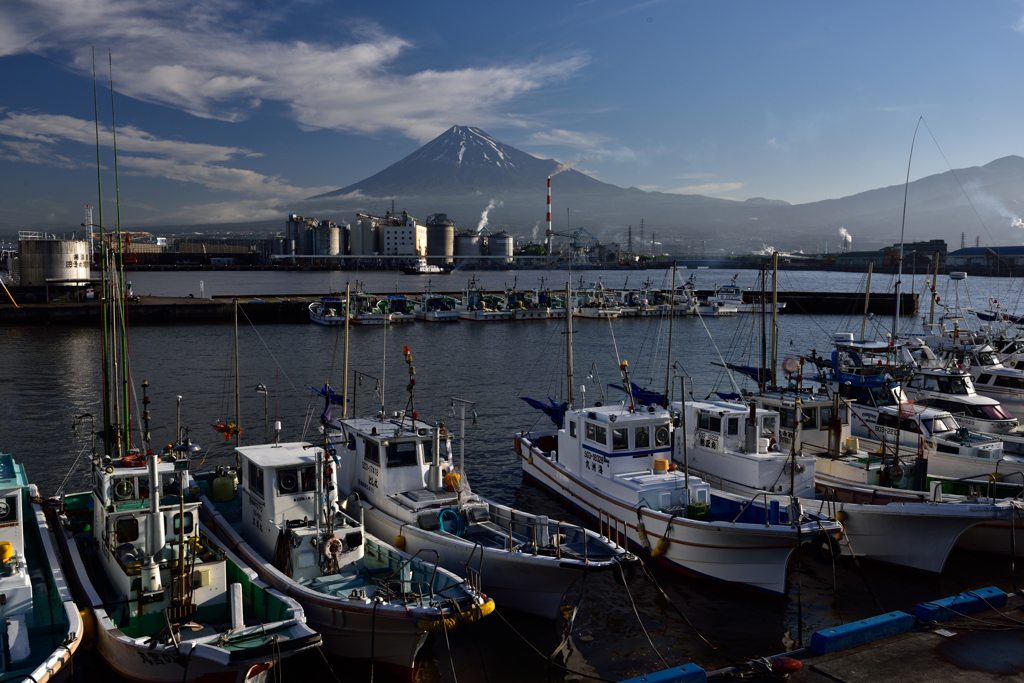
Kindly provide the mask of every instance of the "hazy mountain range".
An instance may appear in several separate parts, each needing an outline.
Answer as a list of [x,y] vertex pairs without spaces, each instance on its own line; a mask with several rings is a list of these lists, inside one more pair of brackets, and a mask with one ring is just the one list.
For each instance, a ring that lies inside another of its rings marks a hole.
[[[454,126],[410,155],[362,181],[308,200],[306,211],[342,210],[350,218],[355,211],[382,212],[394,201],[397,209],[425,219],[428,214],[442,212],[457,220],[461,229],[476,229],[488,204],[487,227],[507,229],[517,237],[542,239],[545,227],[547,177],[553,175],[553,225],[556,232],[583,227],[606,241],[625,241],[627,224],[633,226],[634,240],[639,238],[639,222],[644,219],[648,241],[653,233],[667,250],[689,249],[704,240],[706,249],[745,250],[762,246],[813,249],[839,245],[841,228],[851,235],[854,249],[898,242],[904,198],[904,185],[879,188],[846,197],[798,205],[779,200],[756,198],[741,201],[644,191],[604,183],[549,159],[539,159],[497,140],[475,127]],[[978,235],[982,243],[1016,244],[1024,240],[1021,199],[1024,195],[1024,157],[1008,156],[986,164],[922,178],[910,184],[907,194],[906,240],[942,238],[954,249],[959,247],[962,232],[971,246]]]
[[[639,252],[640,223],[643,218],[648,246],[653,236],[669,254],[703,249],[742,252],[767,246],[788,250],[838,249],[841,229],[851,236],[853,249],[873,249],[899,240],[905,186],[882,187],[846,197],[796,205],[777,199],[755,198],[741,201],[622,188],[595,179],[550,159],[540,159],[500,142],[476,127],[454,126],[418,150],[364,180],[295,204],[288,211],[341,223],[353,220],[357,211],[380,215],[393,205],[424,221],[432,213],[446,213],[463,229],[505,229],[521,240],[544,240],[548,176],[552,176],[553,229],[557,233],[582,227],[606,242],[626,243],[627,226],[633,225],[634,249]],[[959,247],[963,232],[970,247],[978,236],[982,244],[1020,244],[1024,239],[1024,205],[1024,158],[1009,155],[986,164],[931,176],[912,182],[907,190],[906,241],[945,238],[951,250]],[[152,230],[159,232],[255,233],[284,231],[284,213],[279,221],[239,224],[197,225]]]

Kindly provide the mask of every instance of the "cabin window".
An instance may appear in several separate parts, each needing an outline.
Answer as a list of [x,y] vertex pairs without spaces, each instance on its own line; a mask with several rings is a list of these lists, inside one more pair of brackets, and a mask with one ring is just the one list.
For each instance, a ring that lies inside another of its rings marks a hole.
[[985,385],[989,384],[992,376],[989,374],[981,374],[978,380],[979,384]]
[[914,418],[904,418],[899,421],[901,431],[913,433],[919,433],[919,426],[917,420]]
[[700,429],[708,430],[719,434],[721,430],[721,418],[707,414],[701,414],[699,423]]
[[586,427],[586,439],[603,445],[607,445],[607,430],[605,427],[588,421],[585,423]]
[[307,466],[300,469],[301,483],[301,490],[304,492],[316,491],[316,466]]
[[569,421],[569,436],[572,438],[576,438],[576,434],[577,430],[575,421]]
[[364,440],[364,459],[369,462],[379,465],[380,461],[379,447],[376,441],[368,440]]
[[897,416],[886,412],[880,412],[877,417],[876,424],[881,427],[897,428],[899,424],[899,420]]
[[727,428],[727,432],[729,436],[738,435],[738,429],[739,419],[734,417],[728,419]]
[[250,461],[248,469],[248,486],[250,491],[261,498],[264,498],[264,474],[262,469]]
[[118,544],[131,542],[139,539],[139,527],[138,520],[133,516],[128,516],[117,519],[114,524],[114,534],[115,540]]
[[997,420],[1012,420],[1013,416],[1000,405],[996,404],[997,405],[983,405],[975,406],[975,409],[981,414],[975,415],[984,419]]
[[298,470],[295,468],[285,468],[277,471],[278,495],[292,495],[300,492],[300,483]]
[[433,444],[429,441],[423,442],[424,462],[427,466],[433,464]]
[[765,433],[775,434],[777,431],[777,420],[776,416],[772,415],[773,416],[766,416],[762,421],[762,432]]
[[812,409],[807,409],[802,412],[802,428],[809,429],[813,429],[818,427],[818,408],[810,408]]
[[[184,517],[185,523],[184,535],[188,536],[193,532],[194,526],[193,512],[186,512]],[[181,535],[181,514],[174,514],[172,522],[173,535]]]
[[954,431],[960,427],[952,416],[946,416],[944,417],[937,417],[928,425],[933,433],[938,433]]
[[1021,378],[1012,376],[996,376],[994,385],[998,387],[1003,387],[1015,389],[1024,389],[1024,382]]
[[612,428],[612,442],[613,450],[626,450],[629,448],[628,437],[628,428],[624,427],[620,428]]
[[405,442],[395,442],[389,443],[386,450],[388,467],[404,467],[417,465],[417,450],[415,441],[407,441]]
[[639,426],[635,428],[634,435],[634,448],[646,448],[650,446],[650,440],[649,427],[645,426]]
[[655,435],[655,445],[660,447],[668,444],[670,435],[669,429],[667,425],[663,425],[656,428]]
[[794,409],[784,407],[780,409],[781,425],[783,429],[792,429],[794,422]]

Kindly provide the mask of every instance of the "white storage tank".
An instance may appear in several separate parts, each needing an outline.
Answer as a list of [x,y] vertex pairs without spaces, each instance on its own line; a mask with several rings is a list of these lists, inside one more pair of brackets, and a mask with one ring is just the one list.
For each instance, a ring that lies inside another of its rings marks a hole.
[[60,285],[86,285],[90,276],[89,249],[88,241],[80,240],[31,239],[20,239],[19,244],[19,255],[20,285],[25,286],[45,286],[47,280],[60,281]]

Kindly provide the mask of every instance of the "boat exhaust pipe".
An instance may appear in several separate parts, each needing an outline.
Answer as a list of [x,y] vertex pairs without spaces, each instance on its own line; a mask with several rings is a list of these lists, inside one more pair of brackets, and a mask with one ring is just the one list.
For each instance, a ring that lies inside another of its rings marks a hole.
[[758,453],[758,440],[759,436],[757,427],[756,416],[756,402],[750,402],[750,412],[745,430],[745,449],[747,453]]

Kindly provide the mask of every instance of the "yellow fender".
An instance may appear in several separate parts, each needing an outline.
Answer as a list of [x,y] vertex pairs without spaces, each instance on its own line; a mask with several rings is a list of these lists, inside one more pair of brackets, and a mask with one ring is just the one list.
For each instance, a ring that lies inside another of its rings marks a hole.
[[92,611],[91,609],[78,610],[82,621],[83,632],[81,643],[81,647],[86,650],[92,649],[95,637],[95,624]]
[[492,613],[496,607],[493,599],[488,599],[483,605],[477,606],[450,617],[443,619],[420,619],[417,623],[417,627],[424,631],[432,633],[439,633],[456,628],[461,623],[472,623],[481,619]]

